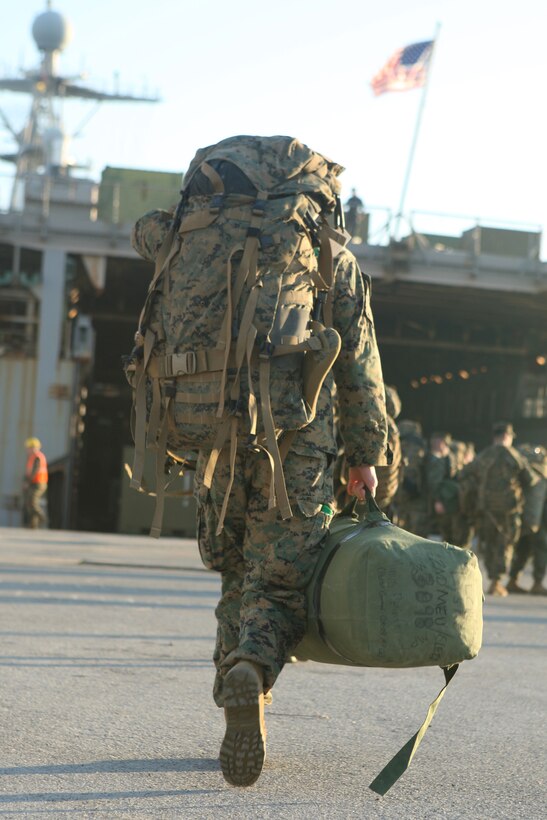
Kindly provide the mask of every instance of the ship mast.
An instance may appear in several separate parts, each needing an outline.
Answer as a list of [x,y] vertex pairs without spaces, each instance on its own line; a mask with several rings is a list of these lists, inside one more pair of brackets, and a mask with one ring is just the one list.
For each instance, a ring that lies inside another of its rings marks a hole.
[[0,78],[0,90],[29,94],[32,98],[29,114],[25,125],[19,133],[15,130],[0,108],[0,118],[17,144],[17,148],[11,153],[0,155],[0,159],[14,163],[15,172],[10,205],[10,210],[22,210],[24,203],[24,184],[29,175],[38,174],[55,177],[68,176],[77,167],[69,158],[69,138],[64,127],[59,110],[59,101],[67,99],[79,99],[100,102],[159,102],[158,96],[136,96],[131,94],[109,93],[97,90],[81,83],[83,76],[69,77],[59,74],[59,57],[71,38],[71,27],[66,18],[51,7],[51,0],[47,1],[46,10],[36,17],[32,26],[32,34],[36,45],[42,56],[39,68],[22,72],[22,76]]

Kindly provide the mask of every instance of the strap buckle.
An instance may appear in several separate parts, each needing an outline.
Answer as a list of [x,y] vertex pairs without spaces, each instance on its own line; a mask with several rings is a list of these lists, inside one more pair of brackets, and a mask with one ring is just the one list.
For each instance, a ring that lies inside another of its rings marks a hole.
[[165,375],[168,377],[173,376],[192,375],[196,373],[197,367],[197,361],[195,351],[189,351],[187,352],[173,355],[167,358],[166,362]]
[[264,216],[264,212],[266,207],[266,199],[256,199],[252,206],[252,216]]
[[224,194],[214,194],[210,202],[209,211],[212,214],[218,214],[222,206],[224,198]]

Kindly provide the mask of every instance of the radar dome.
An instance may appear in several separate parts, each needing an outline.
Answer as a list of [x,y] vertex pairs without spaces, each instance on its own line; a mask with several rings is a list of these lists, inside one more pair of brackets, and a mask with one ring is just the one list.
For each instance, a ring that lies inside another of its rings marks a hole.
[[58,12],[51,10],[47,10],[36,17],[32,27],[32,33],[39,50],[46,52],[61,51],[69,41],[71,37],[71,27],[67,20]]

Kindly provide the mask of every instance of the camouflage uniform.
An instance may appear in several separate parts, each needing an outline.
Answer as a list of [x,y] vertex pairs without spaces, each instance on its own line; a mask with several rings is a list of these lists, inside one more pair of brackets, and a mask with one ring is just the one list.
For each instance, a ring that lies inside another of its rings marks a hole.
[[[388,437],[388,446],[390,453],[390,463],[383,466],[378,466],[376,470],[378,482],[375,501],[382,510],[387,511],[397,491],[403,468],[401,447],[398,429],[395,420],[401,409],[401,403],[396,389],[392,386],[386,384],[385,390]],[[338,435],[338,454],[334,469],[334,481],[336,506],[339,511],[351,500],[347,493],[347,463],[345,457],[343,442]],[[335,404],[335,420],[337,429],[339,422]]]
[[506,571],[507,560],[519,538],[521,529],[521,516],[524,504],[523,490],[537,481],[528,463],[515,448],[501,444],[493,444],[481,452],[473,462],[466,467],[463,473],[471,473],[476,479],[478,492],[477,505],[477,532],[483,546],[485,563],[489,579],[493,582],[497,582]]
[[547,453],[544,447],[533,447],[529,445],[523,445],[518,447],[519,452],[527,458],[531,467],[537,474],[539,481],[535,486],[525,491],[525,507],[523,515],[523,521],[522,534],[515,548],[509,574],[510,580],[516,583],[519,575],[531,557],[534,584],[533,591],[540,589],[547,570]]
[[426,447],[426,443],[423,437],[421,423],[410,420],[403,420],[398,424],[403,460],[402,480],[397,491],[394,503],[397,513],[396,519],[399,526],[419,536],[427,537],[431,529],[424,484],[424,462]]
[[472,517],[468,515],[466,508],[466,501],[465,496],[467,489],[461,478],[465,466],[473,460],[475,456],[474,443],[452,440],[449,445],[454,457],[457,473],[456,477],[458,484],[459,510],[452,517],[452,543],[458,546],[469,549],[472,544],[474,532]]
[[[453,480],[457,471],[456,462],[451,450],[446,456],[439,456],[431,452],[426,455],[424,466],[425,480],[429,514],[434,530],[439,532],[443,540],[456,545],[454,524],[458,514],[456,510],[448,509],[449,503],[447,492],[452,486],[457,493],[457,486]],[[435,501],[440,501],[444,504],[446,511],[440,514],[435,511]]]
[[[370,303],[370,279],[362,275],[352,254],[345,250],[336,258],[333,300],[333,324],[342,337],[342,349],[321,390],[315,420],[297,433],[283,467],[294,518],[283,521],[278,509],[267,510],[271,473],[267,457],[240,445],[236,456],[235,477],[222,533],[216,535],[219,511],[229,479],[229,447],[222,450],[209,491],[203,484],[203,473],[210,454],[206,449],[199,452],[194,491],[198,507],[198,542],[204,565],[222,574],[222,595],[216,610],[218,626],[214,659],[217,670],[214,693],[216,703],[223,706],[222,679],[238,660],[251,660],[263,667],[265,692],[272,687],[288,656],[303,636],[306,627],[305,588],[311,576],[320,545],[328,525],[333,502],[332,467],[337,451],[333,421],[334,379],[340,404],[340,425],[348,466],[386,463],[387,432],[382,374]],[[170,215],[162,211],[149,213],[136,223],[133,239],[135,249],[152,262],[170,225]]]

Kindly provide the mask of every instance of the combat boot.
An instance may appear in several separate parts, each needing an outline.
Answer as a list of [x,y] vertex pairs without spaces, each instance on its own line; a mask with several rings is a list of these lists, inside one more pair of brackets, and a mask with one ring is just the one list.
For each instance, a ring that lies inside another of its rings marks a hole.
[[540,581],[536,581],[530,590],[530,594],[543,596],[547,596],[547,588],[543,586],[543,585]]
[[499,597],[508,597],[508,592],[498,579],[491,582],[490,586],[488,590],[488,594]]
[[510,578],[506,586],[506,590],[510,593],[521,594],[528,594],[528,590],[524,589],[523,587],[519,586],[515,578]]
[[225,780],[231,785],[244,787],[253,785],[260,776],[266,756],[266,729],[264,719],[264,706],[263,677],[261,667],[248,661],[239,661],[226,675],[223,685],[226,730],[219,754],[221,769]]

